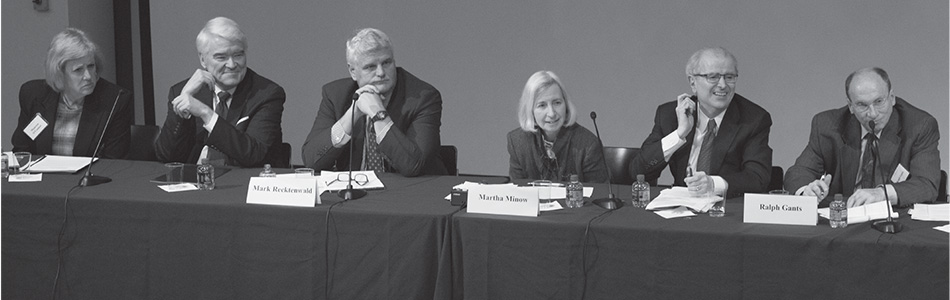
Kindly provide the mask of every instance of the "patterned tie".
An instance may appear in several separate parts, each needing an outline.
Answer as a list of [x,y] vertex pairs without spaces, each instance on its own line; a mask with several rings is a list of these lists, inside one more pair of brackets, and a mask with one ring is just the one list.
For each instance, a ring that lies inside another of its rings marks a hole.
[[708,175],[710,171],[710,163],[712,151],[712,144],[716,134],[717,128],[716,123],[714,119],[709,119],[704,136],[699,156],[697,161],[696,170],[704,172]]
[[864,139],[866,140],[865,150],[862,157],[861,168],[856,180],[856,189],[865,188],[874,188],[877,184],[876,179],[873,175],[875,160],[874,153],[877,153],[878,145],[877,136],[870,132],[865,135]]
[[367,140],[365,154],[366,159],[365,164],[365,170],[373,170],[379,173],[385,172],[383,156],[379,151],[378,146],[373,120],[367,120]]
[[[227,102],[230,98],[231,94],[226,91],[221,91],[217,93],[218,103],[215,109],[215,113],[219,116],[219,121],[227,122],[228,110]],[[209,146],[208,151],[208,160],[210,164],[218,166],[222,166],[226,164],[227,156],[221,152],[214,148]]]

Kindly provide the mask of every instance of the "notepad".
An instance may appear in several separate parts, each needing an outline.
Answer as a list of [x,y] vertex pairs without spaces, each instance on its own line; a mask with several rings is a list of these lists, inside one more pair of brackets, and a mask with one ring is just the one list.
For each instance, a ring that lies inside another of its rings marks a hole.
[[45,155],[33,161],[23,169],[25,172],[40,173],[75,173],[89,165],[91,161],[91,157],[73,156]]

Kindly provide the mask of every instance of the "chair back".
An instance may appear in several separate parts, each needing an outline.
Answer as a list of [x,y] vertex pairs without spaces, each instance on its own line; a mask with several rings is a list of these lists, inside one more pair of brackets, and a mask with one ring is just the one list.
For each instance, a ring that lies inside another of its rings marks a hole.
[[291,168],[291,158],[292,148],[290,144],[286,142],[279,143],[281,144],[276,144],[272,147],[268,156],[270,163],[273,168]]
[[611,177],[611,183],[629,185],[635,181],[636,174],[628,174],[628,166],[635,156],[639,154],[640,150],[639,148],[622,147],[604,147],[605,156],[604,158],[608,166]]
[[453,145],[441,145],[439,152],[441,159],[446,169],[450,173],[448,174],[456,176],[459,174],[457,164],[457,157],[458,159],[457,148]]
[[938,190],[938,196],[935,202],[942,203],[947,203],[949,199],[948,198],[947,190],[948,180],[948,174],[946,170],[941,170],[939,183]]
[[158,136],[160,131],[160,127],[156,125],[131,125],[131,144],[128,154],[126,158],[131,160],[150,161],[158,161],[156,154],[155,155],[154,143]]

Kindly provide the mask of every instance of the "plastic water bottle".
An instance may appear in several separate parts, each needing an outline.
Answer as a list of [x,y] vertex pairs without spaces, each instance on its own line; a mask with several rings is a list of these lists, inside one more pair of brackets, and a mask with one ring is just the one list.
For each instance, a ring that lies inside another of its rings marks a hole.
[[566,187],[566,203],[569,208],[578,208],[584,206],[583,193],[583,185],[579,182],[578,175],[570,175],[570,181]]
[[836,194],[833,200],[830,205],[830,214],[829,223],[832,228],[843,228],[848,225],[847,220],[847,206],[841,194]]
[[270,164],[265,164],[263,170],[260,172],[259,177],[276,177],[276,174],[272,169]]
[[637,181],[633,183],[631,188],[632,192],[632,204],[634,207],[645,208],[651,199],[650,192],[650,185],[645,180],[645,176],[642,174],[637,174]]
[[8,163],[8,159],[6,155],[1,153],[0,154],[0,158],[2,158],[2,168],[0,168],[1,171],[2,169],[2,178],[8,178],[9,176]]
[[207,158],[203,158],[197,166],[197,177],[198,185],[199,189],[204,190],[213,190],[215,186],[214,179],[214,166],[208,163]]

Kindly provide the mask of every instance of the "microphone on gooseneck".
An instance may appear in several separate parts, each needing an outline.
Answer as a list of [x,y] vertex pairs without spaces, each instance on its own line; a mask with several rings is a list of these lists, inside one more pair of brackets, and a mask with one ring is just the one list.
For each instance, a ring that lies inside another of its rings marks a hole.
[[120,89],[115,99],[100,136],[95,149],[85,173],[78,184],[84,187],[89,186],[93,186],[105,183],[112,182],[111,178],[94,175],[91,172],[92,166],[96,159],[101,147],[101,143],[108,129],[118,101],[119,97],[123,94],[124,90]]
[[[353,180],[352,171],[354,140],[351,139],[349,145],[348,179],[347,188],[338,192],[338,196],[345,200],[349,200],[358,199],[366,196],[367,192],[363,190],[354,189],[352,184]],[[354,93],[352,97],[351,110],[351,133],[355,131],[355,119],[356,109],[355,105],[360,95],[359,93]]]
[[[876,187],[881,188],[884,193],[887,210],[887,216],[886,220],[879,220],[872,223],[873,228],[883,233],[889,233],[893,234],[902,231],[902,224],[893,220],[891,206],[887,192],[886,186],[882,183]],[[871,150],[870,153],[865,153],[865,155],[874,155],[874,161],[872,165],[872,179],[877,176],[877,165],[880,160],[879,149],[868,144],[864,147]],[[871,133],[875,135],[875,122],[872,120],[867,123]],[[886,182],[883,179],[882,182]],[[877,143],[875,138],[875,143]]]
[[606,150],[603,144],[596,121],[597,113],[593,111],[590,114],[590,116],[594,125],[596,134],[599,142],[602,149],[604,160],[604,165],[607,171],[608,179],[608,197],[596,199],[591,202],[599,206],[608,210],[611,210],[619,208],[623,206],[623,201],[615,197],[612,187],[612,177],[609,166],[607,165],[606,158]]

